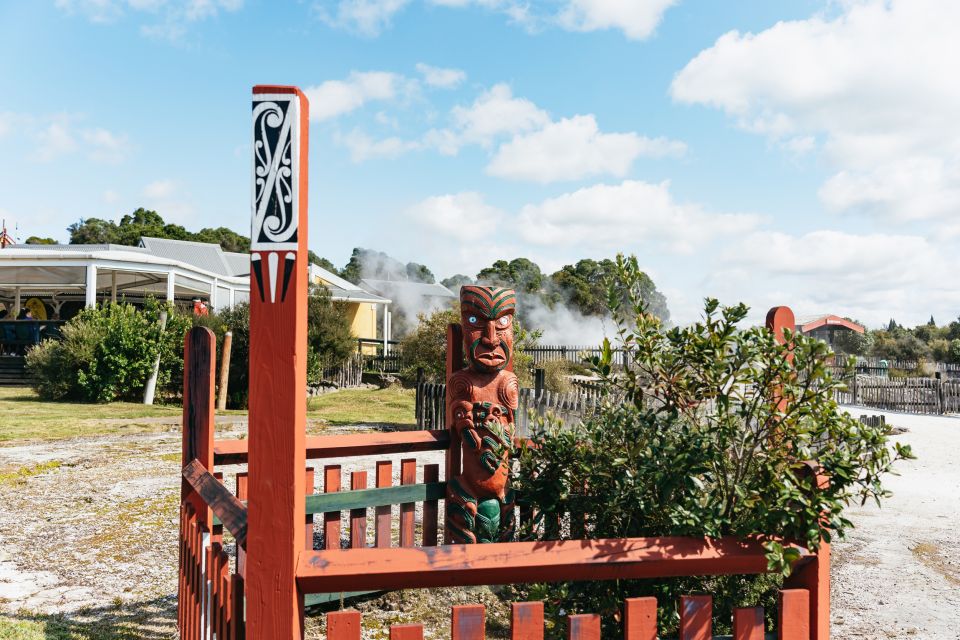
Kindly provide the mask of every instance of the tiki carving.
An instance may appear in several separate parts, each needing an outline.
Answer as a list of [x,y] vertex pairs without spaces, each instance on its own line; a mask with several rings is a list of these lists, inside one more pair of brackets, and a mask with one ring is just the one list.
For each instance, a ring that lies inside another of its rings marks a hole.
[[510,456],[513,446],[515,412],[518,406],[519,388],[517,377],[512,371],[513,343],[513,318],[515,310],[515,293],[513,289],[482,286],[463,286],[460,293],[463,351],[468,367],[448,373],[446,397],[448,422],[452,438],[462,446],[462,465],[459,472],[448,479],[447,498],[447,527],[453,542],[462,543],[492,542],[509,539],[513,529],[513,493],[509,486]]

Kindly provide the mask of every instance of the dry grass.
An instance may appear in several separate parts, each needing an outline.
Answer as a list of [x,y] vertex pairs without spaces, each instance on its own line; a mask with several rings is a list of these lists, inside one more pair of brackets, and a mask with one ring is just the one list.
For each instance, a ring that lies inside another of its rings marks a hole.
[[170,430],[169,421],[162,421],[157,418],[175,418],[183,413],[179,406],[159,405],[149,406],[133,403],[87,404],[83,403],[42,401],[30,388],[14,387],[0,387],[0,445],[25,442],[105,435],[120,432],[129,434]]
[[921,563],[935,571],[946,579],[950,583],[956,586],[960,587],[960,566],[955,561],[951,563],[948,557],[938,545],[928,542],[921,542],[911,548],[911,552]]

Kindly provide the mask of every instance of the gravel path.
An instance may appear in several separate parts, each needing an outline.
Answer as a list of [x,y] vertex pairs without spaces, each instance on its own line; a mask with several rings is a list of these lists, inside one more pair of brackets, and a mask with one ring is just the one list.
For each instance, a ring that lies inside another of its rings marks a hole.
[[[9,615],[22,611],[65,615],[78,621],[106,620],[137,627],[139,638],[174,638],[176,543],[180,434],[174,424],[170,433],[124,437],[95,438],[0,448],[0,471],[24,470],[24,477],[0,481],[0,610]],[[908,429],[897,438],[912,445],[919,459],[899,464],[901,474],[886,481],[894,495],[880,509],[873,505],[851,509],[851,518],[857,526],[846,540],[834,543],[833,592],[833,637],[861,639],[903,638],[960,639],[960,482],[960,466],[956,461],[960,419],[887,414],[888,423]],[[388,623],[433,616],[431,637],[444,637],[448,607],[437,602],[484,602],[495,616],[507,615],[502,604],[487,588],[434,593],[425,600],[408,591],[360,602],[366,618],[384,628]],[[372,484],[375,458],[346,462],[341,472],[346,483],[352,470],[365,467]],[[308,620],[309,637],[321,638],[322,616]],[[442,461],[440,453],[418,454],[420,463]],[[402,456],[391,456],[396,482]],[[237,468],[226,468],[228,487]],[[237,420],[237,431],[246,427]],[[318,468],[317,485],[323,482]]]
[[[832,619],[833,637],[863,639],[908,638],[947,640],[960,638],[960,465],[958,461],[960,434],[960,419],[885,413],[888,423],[908,430],[895,438],[900,442],[911,445],[917,460],[898,463],[900,475],[887,478],[885,484],[894,494],[879,508],[874,504],[850,509],[850,517],[856,526],[847,539],[833,544]],[[873,410],[849,408],[854,415],[883,413]]]

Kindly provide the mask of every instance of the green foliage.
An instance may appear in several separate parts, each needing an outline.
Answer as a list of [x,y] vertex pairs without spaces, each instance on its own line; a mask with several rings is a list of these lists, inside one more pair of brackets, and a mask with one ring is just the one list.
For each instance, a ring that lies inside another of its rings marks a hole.
[[[614,260],[604,259],[599,261],[586,259],[578,261],[575,265],[567,265],[550,276],[554,286],[567,302],[586,316],[604,316],[609,313],[607,301],[609,285],[616,275],[616,264]],[[665,296],[659,291],[646,273],[640,272],[638,285],[647,310],[665,322],[669,320],[669,312]],[[627,291],[621,291],[622,300],[627,301]]]
[[435,282],[435,278],[433,274],[426,266],[412,262],[405,264],[383,252],[361,248],[354,248],[349,261],[340,274],[345,279],[355,284],[359,283],[362,278],[389,280],[406,280],[431,284]]
[[[825,365],[829,352],[824,342],[787,332],[792,351],[763,327],[737,328],[749,312],[746,306],[721,307],[716,300],[707,300],[703,320],[690,326],[666,330],[642,299],[643,283],[636,259],[619,257],[607,300],[618,328],[617,346],[625,351],[629,365],[623,373],[613,373],[611,342],[605,341],[602,355],[591,362],[609,399],[598,416],[564,430],[548,423],[535,428],[531,446],[522,448],[516,489],[524,502],[536,509],[538,528],[521,534],[542,540],[567,537],[565,529],[554,525],[569,513],[585,515],[587,534],[595,538],[647,536],[778,536],[815,549],[853,526],[843,515],[850,501],[880,500],[889,495],[880,482],[896,460],[912,456],[908,447],[888,443],[889,428],[865,426],[839,409],[832,394],[840,384]],[[675,631],[677,597],[683,593],[710,591],[719,620],[730,620],[731,607],[769,598],[777,576],[786,574],[798,551],[773,541],[766,542],[768,564],[775,576],[618,582],[611,581],[568,584],[552,590],[552,602],[568,611],[612,613],[627,596],[657,595],[662,606],[662,631]],[[821,488],[803,462],[814,459],[830,482]],[[626,305],[620,294],[629,292]]]
[[418,369],[423,368],[426,382],[445,382],[445,368],[447,343],[446,334],[448,325],[460,321],[459,304],[451,308],[438,310],[428,314],[418,314],[418,326],[402,339],[400,345],[403,356],[403,364],[400,375],[405,384],[412,384],[416,382]]
[[321,287],[308,298],[307,320],[308,364],[308,383],[317,384],[322,380],[324,371],[330,370],[343,364],[356,350],[356,338],[352,335],[347,303],[340,301],[333,301],[330,292],[325,287]]
[[340,275],[339,271],[331,261],[323,257],[319,256],[311,250],[308,250],[308,261],[310,264],[314,264],[336,275]]
[[537,264],[526,258],[517,258],[510,261],[502,260],[497,260],[489,267],[483,269],[477,274],[476,281],[497,286],[514,287],[518,293],[538,293],[542,288],[544,281],[544,276]]
[[109,402],[117,400],[141,400],[144,388],[158,353],[161,361],[157,384],[159,393],[176,394],[179,390],[178,382],[182,380],[182,352],[183,338],[190,325],[190,318],[169,309],[166,329],[161,331],[159,317],[162,307],[150,299],[141,311],[129,304],[111,304],[84,310],[64,326],[62,340],[47,340],[30,350],[27,357],[27,366],[35,380],[35,388],[41,397],[52,400],[77,400],[89,402]]
[[[834,337],[833,347],[840,354],[859,356],[866,356],[870,351],[874,342],[874,337],[872,332],[867,331],[860,333],[850,330],[843,330],[836,333]],[[861,322],[853,321],[862,326]]]
[[566,360],[559,359],[545,362],[538,366],[544,370],[544,386],[546,390],[563,393],[572,390],[572,385],[569,377],[572,373],[574,364]]
[[221,360],[224,335],[228,331],[232,332],[231,345],[231,358],[228,376],[227,403],[230,408],[243,408],[247,406],[249,386],[249,331],[250,309],[248,302],[215,313],[194,318],[195,325],[209,327],[217,336],[217,362],[219,368]]
[[250,239],[224,227],[215,228],[205,228],[195,233],[187,231],[183,226],[165,222],[161,216],[155,211],[139,208],[131,214],[124,215],[118,223],[97,218],[89,218],[70,225],[67,230],[70,234],[70,244],[103,244],[110,243],[131,246],[136,246],[143,236],[219,244],[226,251],[243,253],[249,251]]
[[441,284],[456,294],[459,294],[460,286],[474,284],[474,279],[469,276],[462,274],[456,274],[452,276],[441,280]]
[[55,239],[47,237],[30,236],[25,240],[25,244],[32,245],[55,245],[59,243]]

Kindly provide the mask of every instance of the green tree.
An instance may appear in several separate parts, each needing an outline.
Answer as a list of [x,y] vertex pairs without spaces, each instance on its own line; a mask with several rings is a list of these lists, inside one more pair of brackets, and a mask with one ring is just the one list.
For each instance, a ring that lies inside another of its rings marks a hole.
[[483,269],[478,273],[476,278],[477,282],[498,286],[514,287],[519,293],[539,293],[543,285],[544,277],[538,265],[527,258],[516,258],[508,262],[504,260],[497,260],[489,267]]
[[165,222],[161,215],[155,211],[139,208],[130,214],[122,216],[119,223],[95,218],[89,218],[70,225],[67,229],[70,235],[70,244],[105,244],[110,243],[131,246],[137,246],[142,236],[219,244],[226,251],[244,253],[249,251],[250,242],[248,238],[224,227],[212,228],[204,228],[195,233],[190,232],[180,225]]
[[[867,331],[860,333],[850,330],[837,331],[835,335],[833,346],[838,353],[849,355],[862,356],[867,355],[873,345],[873,340],[871,332]],[[858,324],[863,325],[856,321],[852,321]]]
[[318,266],[336,275],[340,275],[339,271],[332,262],[325,258],[319,256],[311,250],[308,250],[308,262]]
[[407,278],[411,281],[432,284],[436,282],[435,277],[429,268],[424,265],[414,262],[406,263],[405,270]]
[[32,245],[55,245],[59,243],[52,238],[46,237],[30,236],[25,240],[25,244]]
[[[526,527],[520,535],[539,540],[665,536],[722,537],[779,536],[815,550],[852,526],[843,513],[852,501],[880,500],[889,494],[880,481],[898,459],[912,457],[910,449],[889,441],[889,426],[866,426],[838,408],[832,394],[843,383],[833,378],[826,363],[830,351],[824,342],[790,332],[788,345],[781,345],[765,327],[738,328],[749,312],[746,306],[721,307],[716,300],[706,300],[704,319],[687,327],[666,330],[641,297],[643,286],[635,258],[618,258],[616,280],[631,293],[624,305],[615,286],[610,289],[611,312],[619,328],[616,342],[630,363],[626,374],[612,372],[613,348],[608,340],[592,363],[607,398],[598,415],[562,429],[549,423],[536,426],[530,445],[522,447],[516,488],[525,506],[533,510],[536,528]],[[564,583],[550,586],[548,607],[573,612],[587,611],[603,614],[606,638],[623,634],[613,628],[625,597],[658,596],[662,638],[676,632],[678,596],[685,593],[713,592],[718,632],[728,631],[732,607],[772,602],[776,576]],[[765,544],[769,566],[785,574],[800,552],[769,540]],[[801,460],[813,460],[831,481],[822,487]],[[538,598],[548,590],[534,586],[532,596]],[[571,528],[559,526],[570,513]]]
[[461,274],[456,274],[442,280],[441,284],[457,294],[461,286],[466,285],[474,284],[474,280],[469,276]]
[[320,287],[308,298],[308,327],[307,332],[308,350],[308,376],[314,384],[321,380],[324,372],[341,366],[356,350],[356,338],[352,335],[347,303],[332,300],[330,292],[324,287]]
[[219,244],[224,251],[239,253],[248,253],[250,249],[250,239],[225,227],[219,227],[217,228],[204,228],[194,234],[188,234],[188,239],[199,242],[204,242],[214,244]]

